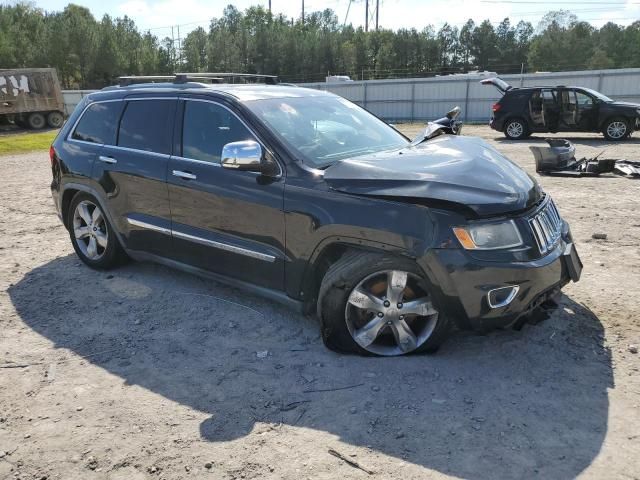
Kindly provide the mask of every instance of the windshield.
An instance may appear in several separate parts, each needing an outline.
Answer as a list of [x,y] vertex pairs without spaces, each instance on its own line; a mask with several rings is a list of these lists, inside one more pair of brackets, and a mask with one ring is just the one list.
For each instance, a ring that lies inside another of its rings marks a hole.
[[386,150],[402,148],[408,145],[409,141],[394,129],[362,108],[340,97],[323,95],[316,97],[278,98],[248,101],[246,105],[281,139],[299,154],[303,162],[315,168],[324,168],[342,159]]
[[583,88],[584,91],[588,93],[602,101],[607,102],[613,102],[613,100],[606,96],[594,90],[587,88]]

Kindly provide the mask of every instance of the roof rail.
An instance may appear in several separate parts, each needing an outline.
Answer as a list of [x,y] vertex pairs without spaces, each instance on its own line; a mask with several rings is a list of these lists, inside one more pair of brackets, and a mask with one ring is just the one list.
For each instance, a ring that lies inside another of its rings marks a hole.
[[222,83],[226,79],[232,79],[231,83],[235,83],[235,78],[249,79],[247,78],[262,79],[267,84],[278,84],[278,77],[274,75],[257,74],[237,73],[230,72],[216,73],[205,72],[203,73],[177,73],[170,75],[131,76],[123,76],[119,77],[119,85],[123,87],[143,82],[156,82],[160,81],[164,82],[181,83],[185,83],[189,81],[206,80],[212,81],[218,83]]

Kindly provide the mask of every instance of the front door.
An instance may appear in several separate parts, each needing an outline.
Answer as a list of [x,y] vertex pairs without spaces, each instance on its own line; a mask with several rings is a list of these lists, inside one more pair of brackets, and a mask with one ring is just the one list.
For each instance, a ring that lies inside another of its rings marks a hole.
[[172,218],[173,256],[176,260],[210,271],[272,289],[282,289],[284,281],[284,222],[283,203],[284,175],[277,178],[266,178],[257,173],[225,169],[220,163],[223,146],[233,141],[254,140],[266,147],[240,118],[226,105],[203,99],[185,98],[180,104],[182,122],[181,141],[176,147],[181,153],[170,158],[168,181]]
[[576,91],[578,114],[577,122],[579,130],[588,131],[595,130],[597,126],[597,106],[592,97],[584,92],[577,90]]
[[154,98],[152,99],[131,99],[126,102],[120,122],[115,145],[104,145],[94,166],[93,175],[102,185],[107,193],[108,207],[118,225],[118,230],[124,233],[127,248],[165,256],[169,253],[171,246],[171,219],[167,181],[167,169],[172,146],[171,138],[177,102],[176,98]]

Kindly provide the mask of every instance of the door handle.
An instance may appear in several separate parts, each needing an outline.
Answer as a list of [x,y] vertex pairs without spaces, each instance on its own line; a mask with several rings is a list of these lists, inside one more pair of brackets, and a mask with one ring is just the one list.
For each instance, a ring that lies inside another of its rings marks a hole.
[[116,164],[117,162],[117,160],[115,158],[107,156],[103,156],[101,155],[97,158],[102,162],[112,164]]
[[172,174],[177,177],[187,180],[193,180],[197,179],[197,176],[189,172],[181,171],[177,170],[173,170]]

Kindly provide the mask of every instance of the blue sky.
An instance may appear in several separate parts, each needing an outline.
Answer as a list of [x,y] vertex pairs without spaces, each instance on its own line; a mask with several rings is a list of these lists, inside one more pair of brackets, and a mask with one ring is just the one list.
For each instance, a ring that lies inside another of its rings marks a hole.
[[[420,29],[429,24],[439,27],[446,22],[460,27],[469,17],[478,22],[488,18],[495,24],[508,15],[514,23],[521,19],[529,21],[535,26],[546,11],[560,9],[572,10],[580,19],[600,26],[610,20],[625,25],[640,19],[640,0],[612,0],[608,1],[590,0],[570,0],[564,1],[538,0],[380,0],[380,25],[394,29],[403,27]],[[238,0],[234,2],[215,0],[77,0],[73,3],[87,6],[98,19],[105,13],[115,16],[127,15],[133,18],[141,29],[151,29],[153,33],[161,37],[171,34],[171,25],[181,24],[180,31],[181,35],[198,26],[207,27],[210,18],[220,16],[225,6],[231,3],[242,10],[252,5],[268,6],[268,0]],[[338,15],[340,22],[344,22],[349,0],[305,0],[305,12],[332,8]],[[292,17],[300,15],[301,0],[292,1],[272,0],[272,11]],[[364,0],[351,2],[348,21],[356,26],[364,24],[365,12]],[[36,5],[47,10],[61,10],[69,0],[34,0]]]

